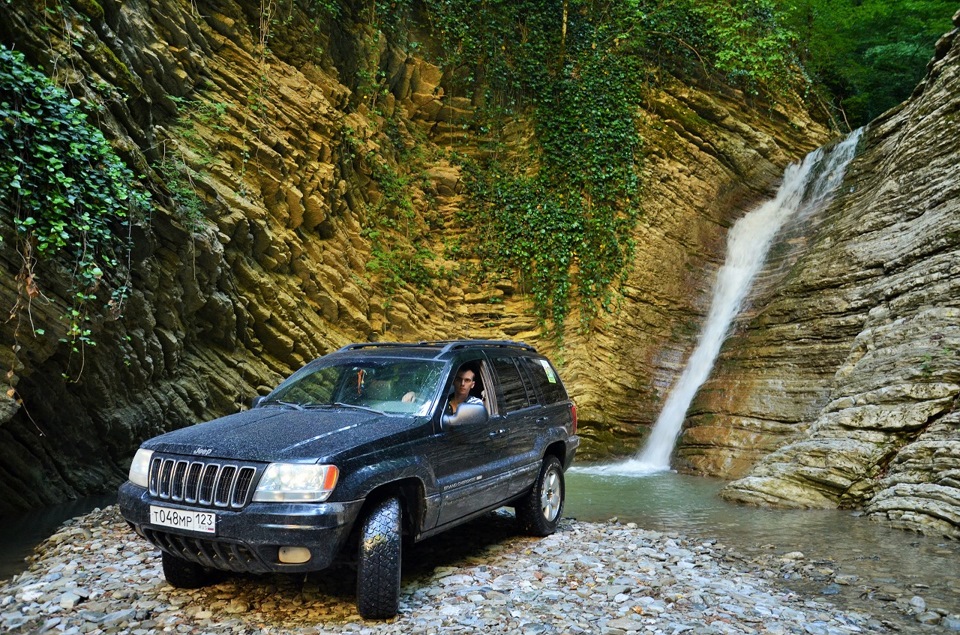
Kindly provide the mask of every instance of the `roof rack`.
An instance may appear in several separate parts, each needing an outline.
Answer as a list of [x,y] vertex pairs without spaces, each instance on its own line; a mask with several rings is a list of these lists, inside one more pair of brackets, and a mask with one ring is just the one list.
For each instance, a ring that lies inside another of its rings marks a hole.
[[509,340],[455,340],[446,342],[436,342],[439,344],[445,344],[442,352],[448,352],[452,350],[482,346],[487,347],[520,348],[519,349],[536,352],[533,346],[525,343]]
[[340,348],[337,352],[361,349],[362,348],[387,347],[406,347],[422,345],[424,342],[415,343],[393,342],[367,342],[363,343],[351,343]]
[[354,343],[341,347],[337,352],[355,350],[364,348],[389,347],[442,347],[441,354],[454,350],[481,346],[492,347],[515,348],[536,352],[533,346],[525,343],[508,340],[487,340],[477,339],[475,340],[445,340],[410,342],[376,342]]

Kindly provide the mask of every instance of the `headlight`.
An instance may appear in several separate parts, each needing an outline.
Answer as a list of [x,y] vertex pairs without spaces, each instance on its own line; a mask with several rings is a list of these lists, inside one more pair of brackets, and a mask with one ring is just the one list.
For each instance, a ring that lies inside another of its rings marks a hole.
[[281,463],[272,463],[265,469],[253,497],[253,501],[260,502],[320,502],[326,500],[332,492],[337,482],[339,473],[338,468],[332,465],[312,465]]
[[148,487],[149,472],[153,451],[140,448],[136,453],[131,464],[128,477],[129,481],[144,488]]

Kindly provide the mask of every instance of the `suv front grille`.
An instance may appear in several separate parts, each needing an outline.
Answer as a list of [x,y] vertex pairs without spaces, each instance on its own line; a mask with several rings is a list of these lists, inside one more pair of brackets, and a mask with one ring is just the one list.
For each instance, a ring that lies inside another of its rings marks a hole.
[[180,535],[152,529],[144,528],[145,537],[158,548],[182,559],[199,564],[205,567],[225,571],[260,573],[268,572],[269,568],[260,561],[252,550],[243,544]]
[[219,462],[171,458],[155,456],[151,463],[149,478],[149,493],[160,499],[191,505],[238,509],[246,505],[249,500],[257,469],[253,466]]

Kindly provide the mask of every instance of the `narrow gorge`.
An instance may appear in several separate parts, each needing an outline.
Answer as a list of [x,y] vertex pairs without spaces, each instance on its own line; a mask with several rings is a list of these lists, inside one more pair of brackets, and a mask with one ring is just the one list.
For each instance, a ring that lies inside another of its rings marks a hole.
[[[794,98],[774,103],[704,78],[665,74],[637,107],[644,157],[643,209],[632,237],[636,246],[617,305],[582,330],[572,314],[562,342],[542,335],[527,282],[517,271],[496,282],[477,282],[468,274],[477,265],[456,248],[471,230],[463,157],[519,152],[535,135],[533,123],[519,115],[501,131],[495,148],[476,114],[485,104],[432,61],[429,15],[410,24],[422,51],[377,31],[361,5],[335,20],[317,20],[296,3],[287,3],[265,46],[259,5],[241,0],[129,2],[59,4],[52,18],[40,3],[15,1],[0,22],[0,40],[97,108],[95,121],[127,164],[153,186],[150,214],[132,226],[131,291],[120,317],[98,316],[89,325],[96,345],[73,353],[61,317],[72,304],[63,263],[36,265],[41,293],[0,325],[0,364],[10,384],[0,401],[0,515],[115,487],[142,438],[237,410],[306,361],[352,341],[440,339],[470,337],[522,339],[551,353],[580,409],[583,461],[629,456],[639,448],[686,363],[709,307],[713,279],[724,260],[726,235],[736,220],[777,191],[785,167],[840,135]],[[938,43],[928,74],[910,101],[869,125],[834,204],[784,227],[712,372],[688,411],[673,464],[682,470],[734,479],[724,495],[743,502],[789,506],[854,507],[900,527],[960,536],[960,436],[956,403],[960,388],[960,221],[957,178],[960,47],[955,29]],[[8,201],[0,202],[0,304],[11,309],[23,298],[23,255],[18,251]],[[422,285],[391,277],[397,267],[413,268],[424,251],[444,274]],[[384,90],[370,92],[371,69]]]

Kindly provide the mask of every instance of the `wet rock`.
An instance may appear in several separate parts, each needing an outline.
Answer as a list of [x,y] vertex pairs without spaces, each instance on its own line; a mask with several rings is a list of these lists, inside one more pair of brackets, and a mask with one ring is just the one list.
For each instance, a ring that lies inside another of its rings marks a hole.
[[913,596],[909,601],[909,605],[915,613],[922,613],[926,611],[926,602],[922,597],[918,596]]
[[960,632],[960,615],[950,615],[943,618],[940,625],[947,631]]
[[916,615],[916,621],[922,624],[932,625],[939,624],[941,620],[941,616],[937,613],[932,611],[924,611]]
[[859,576],[852,574],[837,574],[834,579],[835,583],[841,585],[849,585],[854,584],[859,580]]

